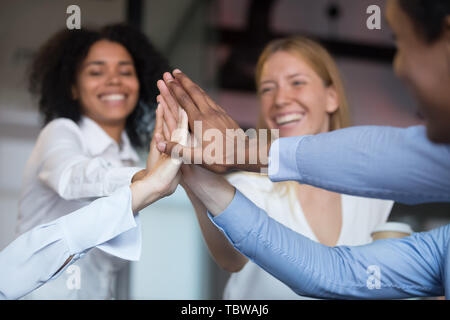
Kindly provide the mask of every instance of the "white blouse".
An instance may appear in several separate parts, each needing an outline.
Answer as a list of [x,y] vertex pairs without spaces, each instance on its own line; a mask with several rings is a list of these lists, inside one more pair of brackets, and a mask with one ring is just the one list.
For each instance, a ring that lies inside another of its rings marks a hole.
[[[228,181],[259,207],[267,212],[269,216],[295,231],[317,242],[318,240],[308,223],[293,188],[274,189],[274,184],[268,177],[257,174],[237,173],[227,176]],[[378,226],[386,222],[393,205],[393,201],[373,199],[346,195],[342,195],[342,226],[337,245],[362,245],[372,242],[370,234]],[[295,300],[310,299],[296,294],[287,286],[249,260],[244,267],[238,273],[232,273],[226,285],[224,293],[224,299],[249,300]]]
[[[79,125],[71,120],[62,118],[51,121],[41,132],[25,168],[21,198],[19,205],[19,217],[17,231],[19,235],[38,225],[49,222],[89,204],[96,198],[110,195],[119,188],[130,184],[132,176],[142,168],[136,167],[139,158],[124,131],[121,137],[121,146],[110,137],[92,120],[83,116]],[[114,299],[117,274],[127,262],[95,248],[82,259],[76,262],[81,274],[81,285],[74,288],[68,284],[71,275],[67,273],[63,274],[57,279],[46,284],[26,297],[32,299]],[[140,239],[140,223],[134,230],[135,237]]]

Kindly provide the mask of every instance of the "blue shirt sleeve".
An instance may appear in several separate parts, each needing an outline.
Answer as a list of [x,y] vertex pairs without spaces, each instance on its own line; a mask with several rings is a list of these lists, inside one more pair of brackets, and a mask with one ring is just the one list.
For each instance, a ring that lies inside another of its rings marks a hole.
[[[141,250],[140,225],[135,219],[131,206],[131,189],[127,186],[119,189],[111,196],[95,200],[89,205],[49,223],[38,226],[20,236],[0,252],[0,299],[17,299],[36,289],[48,281],[56,278],[70,265],[87,253],[92,247],[97,247],[108,253],[124,259],[133,260],[139,259]],[[70,256],[74,256],[64,268],[57,272]]]
[[362,246],[347,246],[329,247],[313,241],[295,232],[272,219],[237,190],[235,196],[225,211],[210,220],[222,231],[234,247],[262,268],[287,285],[300,295],[321,298],[335,298],[342,299],[351,298],[392,299],[422,296],[439,296],[444,294],[443,280],[445,254],[450,238],[450,225],[425,233],[417,233],[410,237],[399,239],[378,240],[371,244]]
[[308,184],[335,192],[367,197],[393,200],[399,202],[410,204],[430,202],[450,202],[450,144],[434,144],[427,139],[425,128],[421,126],[406,128],[381,127],[377,126],[362,126],[348,128],[311,136],[281,138],[275,141],[270,149],[269,168],[269,176],[272,181],[292,180]]

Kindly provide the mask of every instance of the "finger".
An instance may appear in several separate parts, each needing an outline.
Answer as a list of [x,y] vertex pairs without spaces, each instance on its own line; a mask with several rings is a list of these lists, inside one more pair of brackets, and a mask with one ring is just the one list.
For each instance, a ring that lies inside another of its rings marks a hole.
[[171,80],[173,80],[177,82],[179,81],[175,79],[170,72],[165,72],[163,75],[163,79],[166,83],[167,82]]
[[[163,112],[164,121],[167,125],[168,128],[170,132],[173,132],[177,127],[177,121],[178,115],[174,115],[170,110],[166,101],[160,94],[159,96],[159,100],[158,100],[161,105]],[[178,111],[178,106],[177,108],[177,113]]]
[[160,137],[163,133],[163,124],[164,120],[163,119],[163,115],[162,108],[160,104],[158,104],[156,110],[155,109],[155,114],[156,118],[155,125],[152,136],[152,140],[151,143],[154,143],[155,137],[159,135]]
[[171,141],[177,142],[185,146],[187,145],[188,135],[188,120],[186,112],[180,107],[179,108],[178,126],[176,130],[177,131],[172,132],[172,137]]
[[[210,107],[217,111],[224,112],[225,112],[219,105],[215,103],[203,89],[197,85],[197,86],[204,98],[207,102]],[[173,71],[174,75],[181,74],[181,77],[183,77],[182,74],[183,74],[181,70],[177,69],[176,69]],[[176,78],[174,79],[178,81]]]
[[162,133],[163,119],[163,112],[162,108],[163,108],[159,102],[155,111],[156,117],[156,121],[153,133]]
[[[206,93],[195,83],[188,77],[178,69],[175,69],[173,72],[174,77],[178,81],[200,111],[204,113],[210,110],[211,108],[214,109],[214,107],[209,105],[208,101],[206,98]],[[215,105],[215,103],[212,104]]]
[[184,109],[183,110],[180,106],[179,111],[179,115],[178,128],[186,130],[188,130],[188,118],[187,114]]
[[167,86],[165,81],[161,80],[157,80],[157,86],[159,90],[162,97],[165,101],[175,118],[177,117],[178,109],[179,104],[178,103],[177,99],[173,96],[171,92]]
[[[201,150],[196,150],[195,148],[191,147],[184,146],[175,142],[167,141],[158,143],[157,147],[159,151],[168,155],[173,159],[180,159],[183,163],[188,164],[196,163],[195,158],[196,154],[201,156]],[[201,162],[201,158],[199,161]]]
[[[175,81],[178,85],[181,85],[178,80],[174,78],[170,72],[165,72],[163,75],[163,79],[165,83],[166,84],[171,81]],[[175,97],[171,96],[175,99],[176,101]]]
[[157,144],[163,140],[162,134],[163,120],[162,114],[161,105],[158,104],[158,105],[155,112],[156,114],[156,121],[150,145],[150,150],[147,158],[146,165],[149,170],[154,167],[158,159],[161,154],[159,150],[157,148]]
[[163,75],[164,82],[165,80],[166,82],[170,80],[174,80],[174,79],[171,73],[169,72],[165,72]]
[[169,140],[170,142],[171,138],[171,134],[166,123],[164,121],[163,128],[164,136],[165,140]]
[[170,80],[165,83],[174,97],[175,97],[178,104],[180,106],[186,111],[188,116],[190,125],[193,125],[194,120],[199,118],[200,114],[199,113],[199,109],[184,88],[182,87],[178,81]]

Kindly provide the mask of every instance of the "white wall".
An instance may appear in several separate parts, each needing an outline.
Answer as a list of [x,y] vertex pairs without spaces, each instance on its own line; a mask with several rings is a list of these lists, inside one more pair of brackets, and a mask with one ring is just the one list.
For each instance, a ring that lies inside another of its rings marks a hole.
[[143,233],[143,249],[142,256],[139,262],[132,263],[130,285],[130,299],[208,299],[210,293],[208,282],[210,277],[209,260],[207,250],[203,242],[193,209],[182,187],[178,187],[177,191],[171,196],[155,203],[148,207],[140,213]]

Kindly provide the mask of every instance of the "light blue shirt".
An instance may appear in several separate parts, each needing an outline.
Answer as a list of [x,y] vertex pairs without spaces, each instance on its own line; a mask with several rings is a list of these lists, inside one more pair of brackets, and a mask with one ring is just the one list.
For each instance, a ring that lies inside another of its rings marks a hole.
[[[380,240],[368,245],[328,247],[304,237],[272,219],[237,190],[235,196],[226,210],[212,220],[224,233],[235,248],[272,275],[284,282],[298,294],[320,298],[402,298],[422,296],[440,296],[446,294],[446,298],[450,299],[450,224],[428,232],[417,233],[407,238]],[[270,151],[269,174],[272,181],[294,180],[341,193],[393,200],[406,203],[450,202],[450,145],[430,143],[423,126],[410,127],[406,129],[368,126],[350,128],[313,136],[281,138],[274,143]]]
[[[90,249],[96,247],[105,252],[123,259],[132,260],[138,260],[141,253],[141,243],[140,232],[134,232],[134,228],[139,228],[138,217],[133,215],[132,208],[132,197],[130,188],[126,186],[120,188],[109,197],[99,198],[87,206],[51,222],[38,226],[23,234],[0,252],[0,299],[17,299],[36,289],[48,281],[55,279],[61,274],[73,263],[84,256]],[[63,269],[56,273],[65,262],[73,254],[72,259]]]

